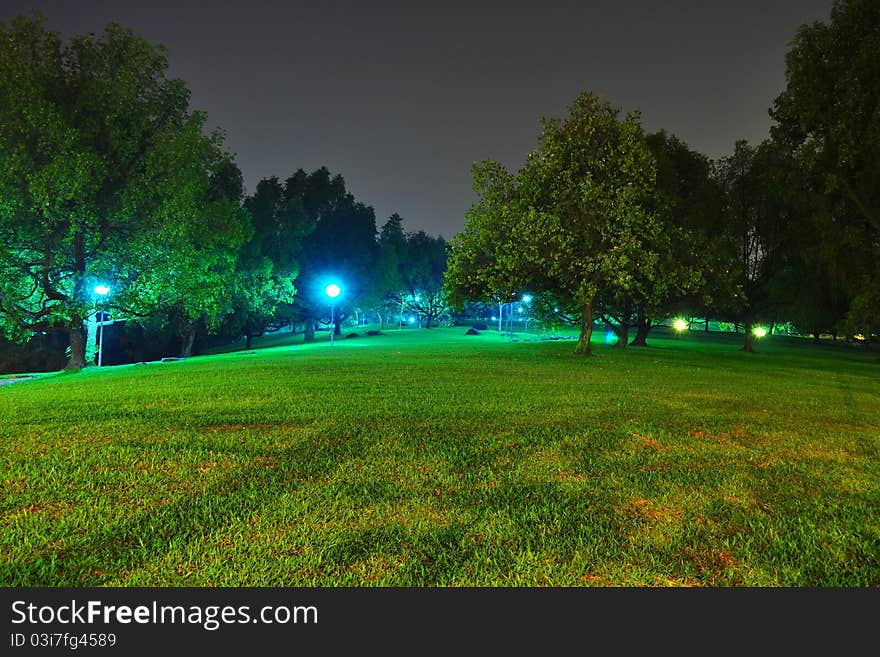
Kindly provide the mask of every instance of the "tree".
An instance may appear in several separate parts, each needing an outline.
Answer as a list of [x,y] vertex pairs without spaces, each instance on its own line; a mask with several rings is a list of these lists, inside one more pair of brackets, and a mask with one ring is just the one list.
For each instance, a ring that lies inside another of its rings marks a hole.
[[235,266],[241,246],[252,228],[240,205],[243,189],[241,172],[228,154],[219,152],[219,144],[208,143],[204,156],[209,176],[204,202],[196,215],[185,220],[158,225],[153,231],[142,233],[130,241],[123,252],[117,250],[116,257],[127,264],[126,268],[105,272],[105,278],[114,280],[120,291],[114,296],[111,306],[131,318],[160,317],[163,324],[170,324],[179,338],[179,356],[191,356],[195,339],[199,331],[216,332],[224,316],[233,310],[230,304],[236,285]]
[[480,197],[463,232],[454,238],[451,249],[449,287],[453,299],[486,297],[494,287],[515,300],[522,291],[552,292],[577,311],[581,332],[575,352],[589,356],[596,298],[611,292],[627,295],[647,293],[644,283],[658,281],[661,261],[657,247],[663,240],[661,226],[649,208],[655,173],[653,159],[645,141],[637,111],[619,119],[620,110],[586,92],[573,102],[567,120],[543,119],[538,146],[517,176],[511,176],[499,165],[491,162],[475,170],[475,186]]
[[401,295],[403,288],[403,276],[407,247],[407,239],[403,227],[403,218],[397,213],[393,213],[383,225],[378,238],[378,247],[373,288],[367,299],[367,305],[376,311],[384,328],[386,317],[402,315]]
[[325,285],[332,280],[341,285],[343,292],[335,302],[331,330],[339,335],[341,324],[351,312],[363,302],[373,287],[377,247],[375,214],[373,208],[356,200],[352,194],[346,192],[344,180],[341,175],[331,177],[327,168],[323,167],[309,175],[299,172],[295,175],[298,184],[293,191],[294,196],[300,198],[308,215],[314,218],[315,228],[304,240],[300,273],[296,283],[298,291],[295,304],[297,317],[306,324],[305,341],[314,339],[314,324],[320,321],[330,322],[328,300],[324,293]]
[[282,184],[275,176],[258,181],[254,195],[244,200],[244,206],[252,222],[253,234],[240,250],[236,266],[236,282],[233,298],[234,312],[226,319],[226,333],[244,334],[247,348],[251,348],[253,338],[262,335],[267,329],[277,328],[291,321],[290,313],[283,310],[290,308],[294,301],[296,292],[294,281],[298,275],[304,240],[314,228],[314,220],[306,213],[301,194],[301,177],[304,172],[297,171]]
[[444,276],[447,260],[447,242],[441,237],[432,237],[423,231],[407,234],[405,259],[402,269],[402,278],[404,293],[402,299],[406,312],[413,312],[425,319],[425,328],[430,328],[442,317],[449,315],[450,308],[444,287]]
[[654,192],[654,210],[657,220],[663,223],[663,243],[655,246],[662,260],[661,273],[653,282],[648,278],[641,287],[650,294],[629,299],[632,324],[637,331],[631,345],[644,346],[651,326],[685,309],[701,308],[707,315],[710,302],[730,295],[728,277],[718,265],[722,230],[720,189],[712,174],[712,163],[706,156],[693,150],[677,137],[662,130],[645,136],[656,164],[656,188]]
[[38,330],[69,335],[71,354],[69,369],[85,367],[85,320],[95,309],[91,288],[100,277],[110,275],[130,283],[151,271],[143,265],[156,252],[158,263],[168,263],[171,249],[195,259],[202,246],[189,240],[205,236],[198,223],[208,216],[213,226],[233,223],[217,204],[210,206],[211,163],[216,157],[221,134],[203,135],[205,115],[188,110],[189,93],[181,81],[166,78],[167,52],[113,23],[100,35],[75,36],[64,47],[58,34],[45,28],[42,16],[17,17],[8,25],[0,23],[0,203],[0,322],[6,334],[23,340]]
[[796,177],[789,157],[768,140],[756,148],[741,140],[736,142],[734,154],[718,161],[716,175],[723,189],[727,270],[737,289],[725,311],[727,316],[743,325],[745,335],[742,351],[753,352],[753,327],[758,319],[773,319],[780,303],[774,292],[786,268],[791,251],[795,209],[792,201]]
[[444,281],[447,298],[458,309],[467,301],[480,301],[490,304],[509,303],[518,298],[518,291],[528,286],[528,277],[516,257],[515,227],[522,209],[518,181],[499,162],[485,161],[472,165],[473,186],[479,200],[467,211],[464,230],[454,236],[449,246],[449,254]]
[[822,249],[827,257],[815,263],[832,275],[840,273],[837,263],[846,262],[850,309],[845,324],[850,332],[861,331],[870,336],[880,323],[876,292],[880,287],[880,122],[880,5],[874,0],[835,0],[828,23],[817,22],[799,29],[786,56],[786,88],[775,100],[770,113],[775,122],[771,130],[774,139],[795,157],[813,195],[825,197],[832,205],[825,217],[834,227],[837,249]]

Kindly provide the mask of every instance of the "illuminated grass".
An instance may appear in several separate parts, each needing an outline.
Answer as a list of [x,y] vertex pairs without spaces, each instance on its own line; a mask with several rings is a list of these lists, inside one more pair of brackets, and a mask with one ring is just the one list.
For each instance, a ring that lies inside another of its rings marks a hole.
[[575,358],[571,342],[510,342],[490,332],[464,337],[464,329],[406,331],[307,346],[299,344],[158,364],[124,366],[22,382],[0,388],[0,478],[4,487],[0,524],[0,580],[4,586],[312,586],[435,585],[714,586],[880,586],[880,369],[872,355],[763,338],[755,354],[741,354],[733,337],[694,335],[653,340],[652,348],[621,351],[596,343],[597,358]]

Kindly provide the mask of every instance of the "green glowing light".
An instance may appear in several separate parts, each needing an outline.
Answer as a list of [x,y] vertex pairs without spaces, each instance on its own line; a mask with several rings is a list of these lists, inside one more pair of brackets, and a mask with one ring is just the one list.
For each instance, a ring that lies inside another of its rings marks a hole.
[[762,327],[758,326],[753,329],[753,335],[759,338],[760,338],[764,337],[767,333],[766,329]]
[[680,332],[688,329],[688,324],[684,319],[679,318],[674,321],[674,329]]
[[325,290],[325,294],[331,298],[335,298],[339,296],[341,292],[340,286],[334,283],[335,284],[330,284],[326,286]]
[[99,285],[94,288],[94,292],[99,295],[103,296],[108,294],[110,290],[107,286],[103,285]]

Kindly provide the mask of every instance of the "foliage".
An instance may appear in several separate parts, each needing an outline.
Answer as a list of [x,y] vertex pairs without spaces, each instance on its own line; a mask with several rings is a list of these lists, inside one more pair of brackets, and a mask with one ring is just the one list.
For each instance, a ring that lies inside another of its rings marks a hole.
[[414,313],[425,320],[425,328],[430,328],[442,318],[449,318],[451,309],[447,300],[444,285],[444,278],[447,262],[447,242],[441,237],[428,236],[423,230],[406,235],[406,249],[401,278],[402,286],[401,301],[406,313]]
[[342,289],[342,293],[334,302],[334,324],[331,328],[338,334],[340,325],[353,310],[362,305],[373,290],[377,252],[375,214],[372,207],[356,200],[352,194],[346,191],[344,179],[339,175],[331,176],[325,166],[308,175],[300,169],[294,176],[296,182],[289,197],[299,199],[307,215],[314,223],[314,229],[304,238],[299,275],[296,280],[297,294],[294,306],[295,317],[306,324],[307,337],[312,338],[315,322],[330,322],[329,301],[324,293],[325,285],[335,280]]
[[752,326],[759,320],[770,321],[775,319],[780,302],[773,293],[790,260],[793,233],[797,226],[795,198],[797,187],[797,172],[789,156],[770,141],[766,141],[756,148],[741,140],[736,143],[734,154],[719,161],[715,173],[723,192],[724,237],[726,250],[725,267],[727,274],[737,287],[733,302],[720,310],[722,316],[742,324],[744,328],[744,351],[753,350]]
[[229,300],[234,297],[238,282],[235,267],[242,244],[252,229],[247,216],[240,207],[242,191],[241,174],[228,155],[220,152],[218,144],[207,143],[210,148],[203,157],[209,168],[209,186],[205,193],[205,201],[195,217],[187,221],[168,222],[147,233],[140,234],[127,244],[123,260],[129,266],[122,272],[107,271],[105,278],[113,280],[120,289],[113,297],[112,306],[132,318],[162,317],[173,326],[181,341],[180,355],[189,356],[197,330],[217,331],[224,316],[233,310]]
[[305,210],[302,194],[304,172],[299,170],[282,184],[275,176],[257,182],[255,193],[243,202],[253,227],[253,234],[239,252],[236,265],[236,282],[232,299],[233,312],[226,319],[225,333],[245,335],[248,347],[253,337],[262,335],[265,330],[278,327],[291,321],[289,309],[295,298],[296,290],[294,282],[299,273],[299,263],[305,238],[314,230],[315,221]]
[[880,92],[880,4],[873,0],[835,0],[829,22],[801,26],[786,56],[786,88],[776,99],[771,110],[774,138],[794,155],[808,180],[813,197],[824,197],[830,204],[830,211],[824,217],[834,225],[832,238],[837,248],[825,249],[811,266],[836,278],[842,263],[846,268],[845,279],[851,307],[845,324],[851,332],[862,331],[869,334],[878,327],[873,297],[880,283],[880,208]]
[[514,177],[499,164],[490,162],[474,167],[474,186],[480,198],[471,211],[465,230],[452,241],[447,288],[456,304],[464,299],[515,300],[522,291],[552,291],[578,310],[582,330],[576,351],[589,355],[594,305],[599,295],[658,295],[662,277],[662,253],[668,251],[662,226],[650,205],[655,173],[653,159],[645,141],[637,112],[619,120],[619,110],[585,92],[571,105],[567,119],[544,119],[537,150],[529,154],[525,167]]
[[36,331],[63,332],[71,337],[71,369],[85,366],[84,321],[95,309],[91,286],[108,276],[115,295],[117,285],[134,285],[158,298],[164,293],[154,287],[172,280],[160,274],[179,261],[185,289],[194,290],[200,285],[190,275],[213,268],[212,238],[205,228],[226,231],[232,249],[239,230],[229,205],[209,202],[211,163],[216,161],[221,135],[203,135],[204,115],[188,110],[189,93],[181,81],[166,78],[167,59],[165,51],[113,23],[100,35],[73,36],[65,47],[58,34],[45,28],[41,16],[25,16],[0,26],[0,210],[0,320],[7,335],[23,340]]

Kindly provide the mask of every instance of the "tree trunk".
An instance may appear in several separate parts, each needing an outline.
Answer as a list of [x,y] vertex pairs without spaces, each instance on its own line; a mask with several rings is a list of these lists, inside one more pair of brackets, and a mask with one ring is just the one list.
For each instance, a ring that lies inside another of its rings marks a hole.
[[648,335],[651,327],[651,322],[644,314],[640,313],[637,319],[636,326],[637,330],[636,335],[630,343],[630,346],[638,346],[645,347],[647,346],[646,341]]
[[744,334],[745,338],[743,347],[740,349],[743,351],[749,353],[753,352],[753,345],[752,322],[752,318],[747,318],[744,323]]
[[307,319],[304,326],[304,343],[309,343],[315,341],[314,323],[311,319]]
[[192,356],[192,349],[196,332],[195,326],[191,324],[187,324],[182,328],[181,335],[181,346],[180,357],[185,358]]
[[86,367],[85,354],[85,338],[84,327],[80,325],[80,328],[71,331],[69,335],[70,339],[70,346],[71,352],[70,359],[64,370],[71,371],[78,371]]
[[814,332],[813,335],[813,343],[817,345],[820,344],[820,333],[818,332]]
[[709,319],[708,316],[705,320],[705,322],[704,331],[707,332],[709,331]]
[[432,324],[432,315],[428,314],[430,315],[426,315],[426,321],[425,328],[427,329],[431,328]]
[[[70,359],[65,369],[71,371],[77,371],[86,367],[86,329],[82,318],[75,316],[71,318],[70,344],[71,354]],[[77,230],[74,237],[74,284],[73,297],[75,301],[83,301],[86,297],[85,274],[86,268],[84,250],[84,239],[81,230]]]
[[574,353],[590,357],[592,355],[590,343],[592,331],[593,318],[592,311],[592,297],[582,308],[581,326],[579,339]]
[[246,349],[249,349],[248,350],[252,348],[253,335],[250,331],[246,331]]
[[625,317],[622,323],[621,323],[617,332],[618,339],[616,347],[622,349],[627,347],[629,336],[629,325],[628,318]]
[[331,329],[333,332],[334,336],[339,336],[341,333],[341,326],[339,320],[334,320]]

